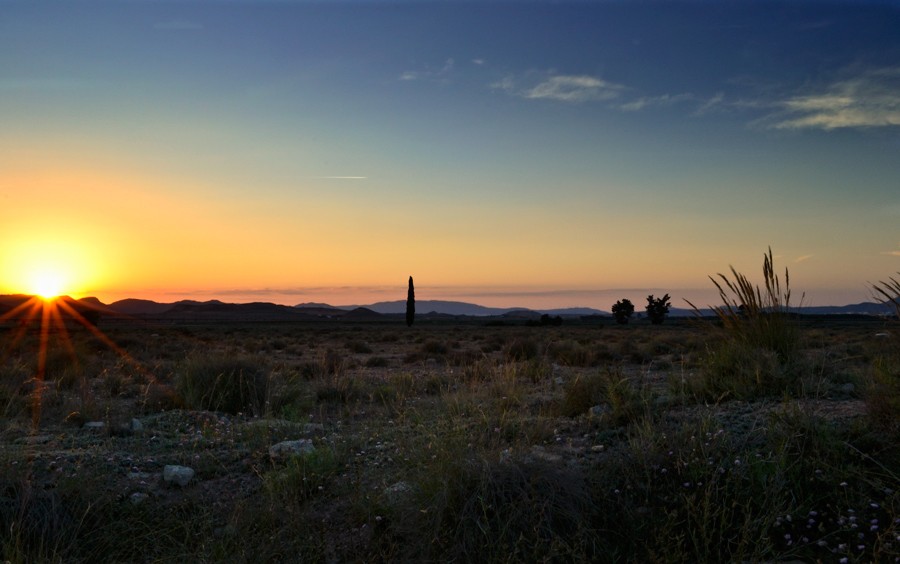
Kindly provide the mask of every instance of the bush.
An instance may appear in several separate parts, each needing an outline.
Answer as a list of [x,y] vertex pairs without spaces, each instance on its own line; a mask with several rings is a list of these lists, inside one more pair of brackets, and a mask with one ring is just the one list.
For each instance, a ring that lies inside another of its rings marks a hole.
[[634,313],[635,309],[633,303],[627,298],[618,301],[613,305],[611,311],[615,319],[618,324],[627,324],[630,318]]
[[248,413],[259,416],[263,414],[267,397],[269,381],[268,371],[259,359],[245,356],[194,354],[184,361],[176,377],[175,389],[187,408],[214,411],[220,411],[233,414]]
[[449,350],[448,346],[441,342],[434,340],[429,340],[424,343],[422,347],[422,352],[428,355],[442,356],[448,354]]
[[895,309],[897,317],[900,318],[900,279],[891,277],[888,280],[879,282],[872,287],[883,304],[892,306]]
[[301,505],[306,501],[324,490],[337,473],[339,462],[333,451],[324,447],[320,447],[306,454],[291,456],[284,466],[271,471],[263,476],[263,486],[271,500],[281,506]]
[[[710,278],[717,289],[723,305],[711,307],[723,331],[723,338],[707,352],[708,367],[701,388],[708,388],[705,395],[722,396],[731,394],[748,399],[753,397],[776,395],[786,392],[795,393],[801,389],[799,378],[801,365],[800,350],[800,334],[790,314],[791,291],[789,284],[789,272],[785,268],[784,285],[775,273],[771,247],[763,261],[763,288],[753,285],[746,276],[731,268],[733,280],[722,274]],[[698,314],[700,309],[690,304]]]
[[[393,542],[401,553],[394,555],[397,560],[509,562],[592,561],[603,554],[592,526],[593,517],[598,513],[583,475],[579,470],[535,461],[496,462],[462,457],[445,460],[433,466],[403,506],[395,509],[395,518],[383,535],[390,537],[381,542]],[[431,542],[416,542],[407,540],[424,534]],[[432,508],[427,512],[420,512],[421,507]]]
[[646,312],[648,318],[652,324],[657,325],[662,324],[668,314],[670,305],[669,299],[671,298],[666,294],[660,298],[656,298],[652,295],[647,296],[647,301]]
[[368,368],[381,368],[389,366],[390,362],[387,358],[379,356],[372,356],[366,360],[365,365]]
[[519,338],[511,342],[505,349],[506,357],[512,361],[519,361],[530,360],[534,358],[538,355],[539,351],[538,345],[534,340]]

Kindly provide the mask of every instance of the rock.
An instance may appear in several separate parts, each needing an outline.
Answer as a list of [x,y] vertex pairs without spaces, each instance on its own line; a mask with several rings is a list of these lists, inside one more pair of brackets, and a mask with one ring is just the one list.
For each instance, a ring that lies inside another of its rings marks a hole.
[[30,435],[25,437],[21,437],[15,440],[15,444],[28,444],[32,445],[49,443],[53,438],[52,436],[48,435]]
[[562,386],[563,384],[564,386],[565,381],[563,377],[559,376],[560,377],[556,377],[554,381],[556,385]]
[[195,475],[195,471],[188,467],[176,465],[166,465],[163,470],[163,480],[167,483],[171,484],[173,483],[181,487],[185,487]]
[[139,492],[135,492],[128,497],[132,504],[137,505],[142,503],[148,499],[149,495],[145,493]]
[[291,441],[283,441],[274,445],[269,448],[269,456],[273,459],[283,459],[295,455],[301,455],[314,452],[315,448],[310,439],[300,439]]
[[534,445],[531,450],[531,454],[533,458],[546,462],[553,463],[558,463],[562,461],[562,456],[549,452],[543,447],[538,445]]
[[303,432],[306,434],[324,433],[325,429],[323,424],[315,423],[306,423],[303,427]]
[[139,433],[143,431],[143,425],[139,419],[133,417],[130,424],[130,430],[134,433]]
[[596,405],[591,407],[589,411],[590,415],[594,417],[602,417],[610,412],[610,408],[605,405]]
[[399,481],[385,488],[383,492],[385,500],[388,504],[395,504],[401,501],[413,493],[413,486],[407,482],[403,481]]
[[840,387],[840,391],[845,394],[853,394],[855,391],[855,385],[852,383],[845,383]]
[[90,421],[83,424],[83,429],[96,431],[101,430],[105,427],[105,423],[102,421]]

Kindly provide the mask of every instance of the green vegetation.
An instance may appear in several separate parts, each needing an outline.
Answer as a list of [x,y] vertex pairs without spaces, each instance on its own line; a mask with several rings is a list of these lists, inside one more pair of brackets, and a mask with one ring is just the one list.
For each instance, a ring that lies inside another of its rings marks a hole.
[[755,285],[744,275],[731,268],[732,278],[722,274],[710,278],[717,289],[723,305],[712,306],[720,328],[720,334],[710,341],[703,377],[699,382],[698,392],[709,398],[731,396],[743,399],[765,396],[798,395],[802,390],[804,372],[808,367],[801,353],[801,336],[790,304],[791,296],[789,272],[785,268],[783,285],[775,271],[771,248],[763,259],[763,286]]
[[194,353],[181,364],[175,378],[175,390],[182,400],[186,408],[199,410],[220,411],[232,414],[243,413],[263,415],[269,385],[267,372],[262,359],[237,355]]
[[[80,369],[76,373],[59,352],[47,363],[57,375],[78,374],[72,385],[55,377],[39,389],[32,380],[36,334],[28,334],[13,348],[14,329],[0,333],[0,350],[9,351],[0,370],[0,559],[12,562],[205,561],[768,562],[894,562],[900,555],[900,342],[900,324],[877,318],[804,318],[789,311],[790,289],[775,276],[768,252],[759,288],[736,272],[715,279],[723,297],[714,321],[670,319],[662,326],[569,321],[563,326],[424,324],[412,334],[390,324],[204,325],[159,328],[151,338],[144,327],[100,321],[100,328],[130,352],[127,360],[111,349],[92,347],[87,335],[72,335]],[[191,466],[196,475],[184,488],[163,482],[165,465]],[[283,441],[301,441],[309,448],[301,454],[274,456],[269,449]]]

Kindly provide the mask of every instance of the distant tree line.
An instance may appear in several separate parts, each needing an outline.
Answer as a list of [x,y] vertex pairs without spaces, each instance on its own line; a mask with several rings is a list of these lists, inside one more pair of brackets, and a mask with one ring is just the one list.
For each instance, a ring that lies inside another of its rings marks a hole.
[[[657,325],[662,324],[668,315],[671,304],[669,293],[660,298],[655,298],[652,294],[647,297],[647,305],[645,309],[647,317],[653,325]],[[627,324],[635,311],[635,306],[629,299],[625,298],[618,301],[612,306],[611,311],[618,324]]]

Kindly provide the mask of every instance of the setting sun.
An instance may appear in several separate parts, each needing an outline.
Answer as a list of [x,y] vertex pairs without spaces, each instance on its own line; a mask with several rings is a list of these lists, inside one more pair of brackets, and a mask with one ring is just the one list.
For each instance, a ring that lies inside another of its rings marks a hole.
[[73,241],[58,240],[30,241],[19,240],[10,242],[0,255],[0,292],[35,295],[47,300],[62,295],[80,297],[97,276],[96,269],[82,246]]
[[31,294],[37,295],[46,300],[54,298],[59,296],[65,292],[67,282],[65,274],[50,266],[35,270],[30,274],[26,291]]

